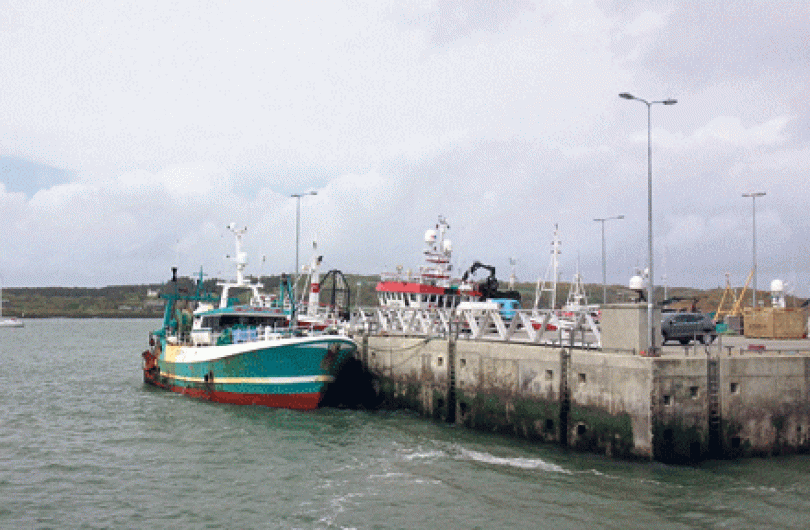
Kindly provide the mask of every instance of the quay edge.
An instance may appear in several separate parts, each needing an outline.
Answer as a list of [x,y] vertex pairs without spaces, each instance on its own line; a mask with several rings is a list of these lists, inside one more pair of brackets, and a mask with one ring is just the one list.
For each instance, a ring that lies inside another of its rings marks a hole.
[[615,331],[604,333],[602,350],[491,341],[422,337],[363,335],[359,355],[378,383],[382,408],[408,408],[435,420],[451,421],[474,429],[522,437],[533,441],[559,444],[578,450],[622,458],[688,464],[716,458],[732,458],[810,452],[810,345],[792,352],[735,352],[718,344],[698,349],[670,348],[659,358],[638,355],[646,350],[646,304],[606,306],[603,310],[603,326],[610,325]]

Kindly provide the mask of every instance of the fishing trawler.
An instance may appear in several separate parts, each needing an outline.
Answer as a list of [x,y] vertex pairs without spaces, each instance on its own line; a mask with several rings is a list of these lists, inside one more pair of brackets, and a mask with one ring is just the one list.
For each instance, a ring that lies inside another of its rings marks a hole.
[[[344,363],[354,356],[358,345],[347,336],[316,331],[321,327],[312,316],[305,326],[299,326],[296,304],[289,277],[282,275],[279,295],[268,295],[262,292],[260,284],[248,281],[243,274],[248,261],[241,247],[241,239],[247,228],[238,229],[232,222],[227,228],[234,234],[236,243],[236,280],[217,283],[221,290],[217,305],[217,296],[203,291],[202,270],[194,294],[183,293],[178,287],[177,269],[173,268],[172,284],[175,292],[161,295],[166,301],[162,328],[150,334],[150,348],[143,352],[143,375],[145,383],[186,395],[215,402],[308,410],[317,408]],[[240,303],[238,293],[250,297],[247,303]]]
[[415,274],[410,271],[403,272],[402,267],[398,267],[396,273],[382,273],[380,282],[376,286],[379,305],[386,308],[434,309],[453,308],[464,302],[476,302],[481,297],[481,293],[475,290],[473,285],[451,277],[452,266],[450,262],[452,254],[452,242],[445,237],[450,224],[440,215],[436,227],[425,232],[424,240],[426,247],[423,252],[425,259],[425,265],[421,266]]
[[[557,294],[559,278],[559,256],[561,252],[561,242],[557,225],[555,225],[551,247],[551,256],[545,276],[537,282],[535,293],[535,299],[531,321],[534,328],[539,330],[545,322],[545,331],[572,330],[580,316],[585,316],[591,326],[595,326],[601,314],[600,306],[588,303],[582,276],[579,271],[579,263],[570,285],[567,300],[561,308],[557,309]],[[545,292],[547,299],[543,301]]]

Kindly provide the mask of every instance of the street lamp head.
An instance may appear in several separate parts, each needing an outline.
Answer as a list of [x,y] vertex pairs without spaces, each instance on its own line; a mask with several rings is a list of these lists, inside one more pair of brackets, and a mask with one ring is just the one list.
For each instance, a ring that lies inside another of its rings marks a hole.
[[311,191],[307,193],[310,195],[317,195],[317,191]]
[[611,217],[603,218],[596,218],[592,220],[598,222],[603,222],[603,223],[610,220],[620,220],[625,218],[625,216],[623,215],[620,215]]
[[636,99],[635,96],[631,95],[630,93],[624,92],[625,93],[620,93],[619,96],[620,97],[624,99],[633,100],[631,99]]
[[675,99],[668,99],[661,102],[665,105],[673,105],[677,103],[677,100]]

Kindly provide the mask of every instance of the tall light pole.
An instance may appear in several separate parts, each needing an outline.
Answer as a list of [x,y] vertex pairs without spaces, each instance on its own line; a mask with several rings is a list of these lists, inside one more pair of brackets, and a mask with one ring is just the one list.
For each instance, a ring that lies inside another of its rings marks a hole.
[[297,284],[299,277],[299,245],[300,223],[300,201],[303,196],[312,195],[317,195],[317,191],[311,191],[304,193],[290,195],[290,197],[295,198],[297,202],[296,207],[296,240],[295,263],[294,283],[293,290],[293,296],[297,301]]
[[756,308],[757,273],[756,242],[756,208],[755,206],[757,197],[761,197],[766,195],[766,192],[751,192],[742,194],[743,197],[748,197],[752,198],[752,207],[753,231],[752,229],[753,237],[752,250],[753,256],[753,263],[752,267],[753,275],[752,304],[752,308]]
[[673,105],[677,103],[677,100],[671,99],[656,101],[648,101],[634,96],[625,92],[618,95],[624,99],[640,101],[647,106],[648,114],[648,270],[648,274],[647,319],[649,335],[649,353],[654,354],[656,349],[655,336],[655,329],[653,323],[654,295],[653,245],[653,229],[652,224],[653,220],[652,205],[652,164],[651,135],[651,106],[654,104]]
[[619,220],[624,219],[624,215],[615,216],[606,218],[598,218],[593,220],[601,223],[602,249],[602,262],[603,296],[602,303],[605,304],[607,303],[606,294],[606,255],[605,232],[605,222],[611,220]]

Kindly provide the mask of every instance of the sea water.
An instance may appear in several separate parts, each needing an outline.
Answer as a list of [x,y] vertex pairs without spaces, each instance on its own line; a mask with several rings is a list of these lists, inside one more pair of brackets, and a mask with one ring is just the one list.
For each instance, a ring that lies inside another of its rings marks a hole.
[[147,346],[148,332],[160,325],[155,319],[27,319],[24,328],[0,330],[0,528],[135,528],[432,529],[480,529],[803,528],[810,527],[810,456],[711,462],[695,467],[668,466],[656,463],[619,461],[437,423],[405,411],[362,411],[329,409],[307,412],[212,404],[143,385],[140,354]]

